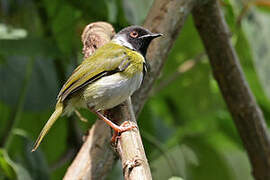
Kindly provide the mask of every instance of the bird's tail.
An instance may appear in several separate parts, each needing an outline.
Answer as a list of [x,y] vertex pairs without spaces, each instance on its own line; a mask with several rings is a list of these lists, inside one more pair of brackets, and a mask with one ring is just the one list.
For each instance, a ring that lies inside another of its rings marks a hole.
[[58,101],[56,105],[55,111],[53,113],[50,117],[49,119],[43,128],[34,144],[32,151],[33,152],[38,148],[41,142],[52,126],[55,122],[60,116],[63,112],[63,103],[59,101]]

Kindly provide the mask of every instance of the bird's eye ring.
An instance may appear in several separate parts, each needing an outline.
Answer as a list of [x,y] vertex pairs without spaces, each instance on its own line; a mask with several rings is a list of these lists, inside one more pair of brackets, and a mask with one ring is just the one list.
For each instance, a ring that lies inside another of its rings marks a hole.
[[131,37],[133,38],[137,38],[138,36],[138,32],[136,31],[132,31],[130,34]]

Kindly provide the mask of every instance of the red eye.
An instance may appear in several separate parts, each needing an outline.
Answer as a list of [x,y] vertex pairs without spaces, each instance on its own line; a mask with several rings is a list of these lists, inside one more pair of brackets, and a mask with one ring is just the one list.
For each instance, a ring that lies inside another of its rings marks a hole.
[[131,37],[133,38],[137,38],[138,36],[138,32],[136,31],[132,31],[130,34]]

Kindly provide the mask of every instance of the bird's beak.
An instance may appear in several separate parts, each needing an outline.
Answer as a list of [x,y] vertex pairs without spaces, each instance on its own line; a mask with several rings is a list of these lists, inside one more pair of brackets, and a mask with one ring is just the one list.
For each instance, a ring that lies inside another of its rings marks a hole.
[[159,37],[164,35],[160,33],[159,33],[154,33],[150,35],[153,39]]
[[139,37],[141,39],[149,38],[150,39],[154,39],[158,37],[163,36],[163,34],[159,33],[151,33],[153,34],[149,34]]

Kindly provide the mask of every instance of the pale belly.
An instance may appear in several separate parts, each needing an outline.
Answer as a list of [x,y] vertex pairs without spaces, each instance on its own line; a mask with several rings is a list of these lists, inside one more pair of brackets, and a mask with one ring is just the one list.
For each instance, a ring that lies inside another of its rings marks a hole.
[[95,110],[104,110],[112,108],[122,103],[123,102],[137,90],[140,86],[142,82],[143,77],[143,73],[139,73],[135,75],[131,78],[128,78],[120,73],[116,73],[116,74],[104,77],[89,85],[85,88],[82,94],[83,94],[82,101],[82,106],[87,106],[92,108]]

